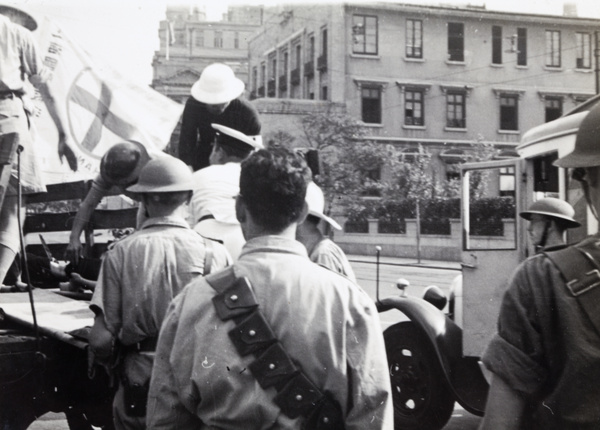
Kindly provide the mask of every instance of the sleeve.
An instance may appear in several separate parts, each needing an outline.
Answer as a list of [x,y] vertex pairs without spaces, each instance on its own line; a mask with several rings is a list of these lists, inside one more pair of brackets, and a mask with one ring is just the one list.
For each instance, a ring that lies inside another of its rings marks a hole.
[[189,98],[186,103],[183,111],[178,150],[178,158],[183,161],[188,165],[193,165],[194,155],[198,137],[196,113],[193,105],[193,101]]
[[515,272],[503,297],[497,324],[497,331],[484,352],[482,360],[486,367],[505,382],[510,388],[528,395],[533,395],[541,389],[549,374],[549,370],[546,365],[544,331],[551,328],[552,296],[552,284],[560,279],[560,274],[546,257],[538,256],[524,262]]
[[346,430],[381,429],[394,429],[393,408],[393,402],[384,341],[377,311],[374,304],[365,298],[358,300],[362,296],[357,293],[355,297],[358,303],[354,306],[354,314],[348,326],[346,336],[348,373],[351,384],[349,394],[352,398],[351,402],[352,408],[347,412]]
[[17,26],[20,32],[22,59],[22,65],[24,72],[29,78],[32,84],[36,85],[47,81],[50,75],[50,71],[44,66],[39,48],[31,32],[21,27]]
[[179,386],[171,360],[171,353],[174,349],[175,339],[181,334],[179,325],[184,299],[188,290],[186,289],[175,298],[170,305],[160,331],[153,367],[148,398],[146,420],[147,429],[192,429],[201,427],[201,421],[190,410],[191,404],[186,407],[180,397],[178,390]]
[[90,304],[90,309],[97,315],[100,313],[104,315],[106,326],[111,333],[117,335],[122,327],[122,297],[120,279],[122,278],[120,273],[119,262],[123,259],[118,247],[116,247],[106,253],[105,258],[103,259],[97,284]]
[[244,100],[242,105],[245,107],[246,113],[243,117],[246,123],[245,127],[246,131],[246,134],[251,136],[255,135],[259,135],[261,132],[261,125],[259,113],[255,106],[251,103]]

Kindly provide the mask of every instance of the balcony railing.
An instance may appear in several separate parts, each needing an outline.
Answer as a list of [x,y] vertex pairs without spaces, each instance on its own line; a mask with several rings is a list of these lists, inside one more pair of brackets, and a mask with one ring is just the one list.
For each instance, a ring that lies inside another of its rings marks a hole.
[[326,71],[327,69],[327,57],[324,55],[320,55],[317,59],[317,69],[322,72]]
[[279,77],[279,90],[281,91],[285,91],[287,88],[287,75],[282,75],[280,76]]
[[304,63],[304,75],[308,77],[314,76],[314,61],[309,61]]
[[300,83],[300,69],[298,68],[291,70],[291,84],[294,85],[299,85]]

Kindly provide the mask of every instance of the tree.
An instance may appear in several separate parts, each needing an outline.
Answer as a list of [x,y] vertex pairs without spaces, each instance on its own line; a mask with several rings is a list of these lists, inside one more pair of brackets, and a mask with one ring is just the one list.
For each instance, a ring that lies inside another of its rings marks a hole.
[[339,204],[346,207],[356,203],[362,196],[385,193],[390,184],[381,180],[379,173],[384,165],[389,164],[389,160],[397,159],[395,148],[391,145],[383,145],[368,139],[369,130],[359,121],[347,115],[330,112],[310,114],[302,119],[302,125],[309,147],[318,150],[320,159],[321,170],[315,180],[323,190],[326,198],[326,206],[328,213],[334,204]]

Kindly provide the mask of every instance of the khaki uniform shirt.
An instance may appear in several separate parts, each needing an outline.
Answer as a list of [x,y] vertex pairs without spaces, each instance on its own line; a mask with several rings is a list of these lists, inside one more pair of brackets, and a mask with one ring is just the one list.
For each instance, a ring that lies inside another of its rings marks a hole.
[[[311,262],[304,247],[300,242],[277,236],[266,236],[252,239],[245,244],[240,259],[233,265],[236,276],[248,276],[258,301],[260,309],[286,351],[302,368],[307,377],[323,391],[329,391],[340,404],[347,430],[393,429],[392,398],[384,343],[377,311],[372,300],[348,279]],[[236,325],[233,321],[223,322],[216,316],[212,300],[216,293],[205,280],[199,279],[190,284],[173,302],[161,330],[150,390],[147,413],[148,429],[196,429],[200,428],[237,429],[299,429],[302,424],[301,419],[291,419],[283,414],[273,401],[276,392],[274,388],[263,390],[247,367],[254,359],[252,355],[240,357],[227,333]]]

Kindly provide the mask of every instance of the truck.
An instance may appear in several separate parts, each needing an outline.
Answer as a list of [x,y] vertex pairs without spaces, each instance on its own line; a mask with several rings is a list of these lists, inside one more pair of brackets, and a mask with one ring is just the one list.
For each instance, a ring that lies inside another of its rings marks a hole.
[[[480,360],[486,346],[495,332],[501,301],[511,274],[522,261],[535,253],[527,238],[526,221],[517,215],[540,198],[555,197],[568,201],[575,208],[575,217],[583,226],[568,230],[566,243],[573,243],[598,230],[595,219],[589,215],[584,195],[578,182],[570,178],[565,170],[553,166],[554,161],[572,151],[580,123],[592,107],[600,103],[600,96],[594,96],[556,120],[537,126],[525,133],[516,149],[517,157],[461,164],[461,273],[453,280],[446,312],[445,302],[436,295],[421,298],[402,295],[383,298],[377,304],[380,312],[400,311],[404,318],[384,331],[394,403],[395,428],[407,430],[437,430],[443,428],[450,418],[456,401],[469,413],[483,416],[489,386],[487,373]],[[491,197],[503,197],[505,212],[492,228],[483,228],[475,210],[482,200]],[[485,182],[485,194],[475,192]]]

